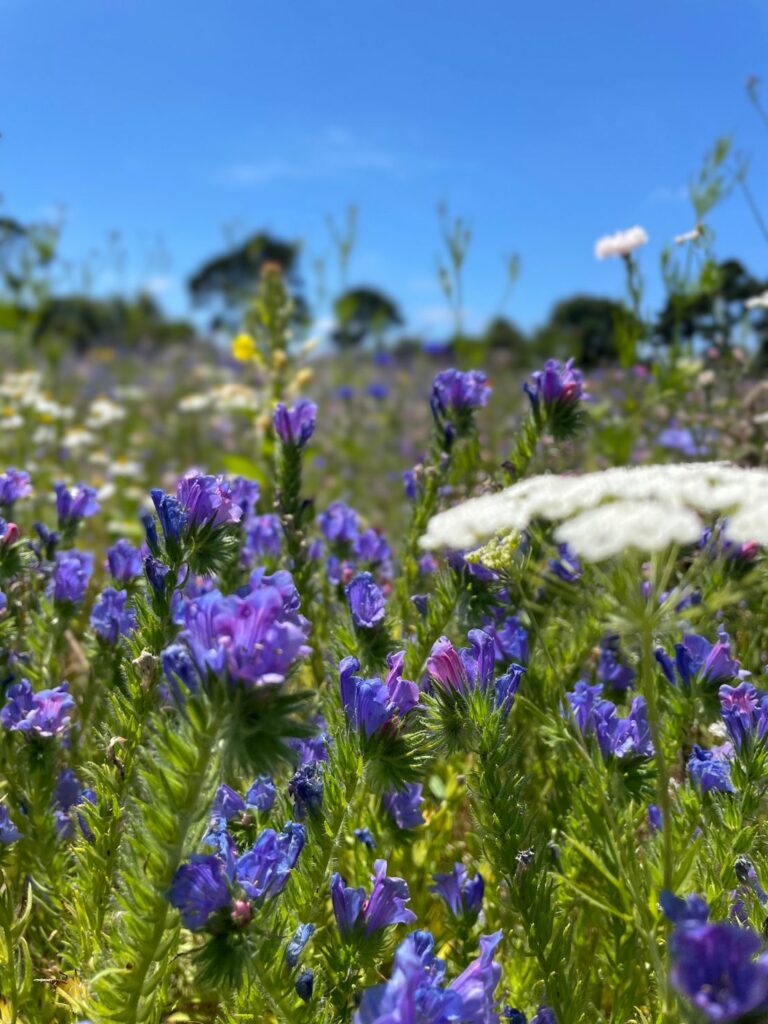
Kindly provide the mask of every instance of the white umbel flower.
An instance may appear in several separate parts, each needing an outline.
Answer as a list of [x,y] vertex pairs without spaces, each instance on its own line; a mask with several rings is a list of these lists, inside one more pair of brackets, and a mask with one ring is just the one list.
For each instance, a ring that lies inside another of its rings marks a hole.
[[768,545],[768,470],[746,469],[722,463],[692,463],[619,468],[576,476],[545,475],[524,480],[503,491],[471,499],[432,518],[420,543],[425,548],[470,549],[501,532],[522,531],[535,519],[559,523],[556,538],[569,544],[576,554],[588,560],[600,560],[629,547],[648,552],[660,550],[672,543],[693,543],[705,526],[700,514],[727,514],[726,535],[737,543],[752,541]]
[[645,229],[637,225],[631,228],[601,237],[595,244],[595,255],[597,259],[604,259],[615,256],[627,256],[640,247],[648,243],[649,237]]
[[746,300],[745,303],[746,308],[751,309],[757,309],[759,308],[768,309],[768,289],[762,293]]

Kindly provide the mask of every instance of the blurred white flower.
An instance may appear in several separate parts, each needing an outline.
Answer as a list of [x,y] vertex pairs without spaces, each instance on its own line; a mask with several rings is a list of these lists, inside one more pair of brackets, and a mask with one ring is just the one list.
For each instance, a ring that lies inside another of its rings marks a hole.
[[11,413],[0,417],[0,430],[11,431],[17,430],[24,425],[24,421],[22,417],[16,413]]
[[75,451],[80,451],[97,443],[97,438],[92,432],[84,428],[79,427],[75,427],[66,431],[62,439],[62,443],[65,448]]
[[692,543],[705,528],[700,513],[726,514],[725,535],[737,543],[752,541],[768,545],[768,470],[742,468],[721,463],[692,463],[618,468],[577,476],[546,475],[524,480],[503,491],[471,499],[432,518],[420,543],[426,549],[445,547],[460,550],[471,548],[501,532],[520,532],[537,519],[559,523],[556,538],[569,544],[577,555],[589,560],[600,560],[630,546],[648,552],[659,550],[673,542]]
[[599,260],[615,256],[628,256],[636,249],[648,243],[649,237],[643,228],[637,225],[629,229],[601,237],[595,244],[595,255]]
[[210,394],[191,394],[186,396],[179,400],[178,405],[179,411],[188,413],[204,411],[210,407],[211,401]]
[[95,429],[111,425],[124,419],[126,414],[124,408],[107,398],[97,398],[92,403],[86,421],[86,426]]
[[676,235],[674,239],[675,244],[680,245],[698,240],[702,234],[702,229],[700,225],[696,225],[692,230]]
[[768,289],[762,293],[746,300],[745,305],[747,309],[764,308],[768,309]]

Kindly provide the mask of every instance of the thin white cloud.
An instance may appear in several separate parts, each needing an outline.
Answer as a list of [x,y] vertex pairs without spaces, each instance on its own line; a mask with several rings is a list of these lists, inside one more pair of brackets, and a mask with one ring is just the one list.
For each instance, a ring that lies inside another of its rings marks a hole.
[[648,202],[653,203],[681,203],[689,201],[689,187],[685,185],[677,186],[658,186],[648,195]]

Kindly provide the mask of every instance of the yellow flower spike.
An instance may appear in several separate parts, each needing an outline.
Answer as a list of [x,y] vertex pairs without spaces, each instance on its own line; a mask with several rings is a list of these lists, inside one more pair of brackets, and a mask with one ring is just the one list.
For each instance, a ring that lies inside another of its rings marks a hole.
[[255,341],[248,333],[241,333],[234,338],[232,345],[232,353],[235,359],[239,361],[246,362],[254,360],[257,356],[257,350]]

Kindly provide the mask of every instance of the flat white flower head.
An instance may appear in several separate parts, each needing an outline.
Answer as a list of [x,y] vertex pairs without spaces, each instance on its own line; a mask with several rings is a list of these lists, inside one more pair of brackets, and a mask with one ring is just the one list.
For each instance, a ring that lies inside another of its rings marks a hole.
[[745,305],[747,309],[763,308],[768,309],[768,289],[762,293],[746,300]]
[[604,259],[615,256],[627,256],[640,247],[648,243],[649,237],[646,231],[641,226],[637,226],[602,237],[595,243],[595,255],[597,259]]
[[742,468],[721,463],[692,463],[611,469],[579,476],[544,475],[524,480],[500,492],[472,499],[432,517],[420,542],[426,550],[444,547],[460,550],[472,548],[501,532],[521,532],[538,519],[558,524],[554,538],[569,545],[577,556],[597,562],[630,548],[645,552],[660,551],[672,544],[691,544],[699,538],[705,525],[702,515],[727,515],[724,532],[732,542],[768,544],[768,470]]

